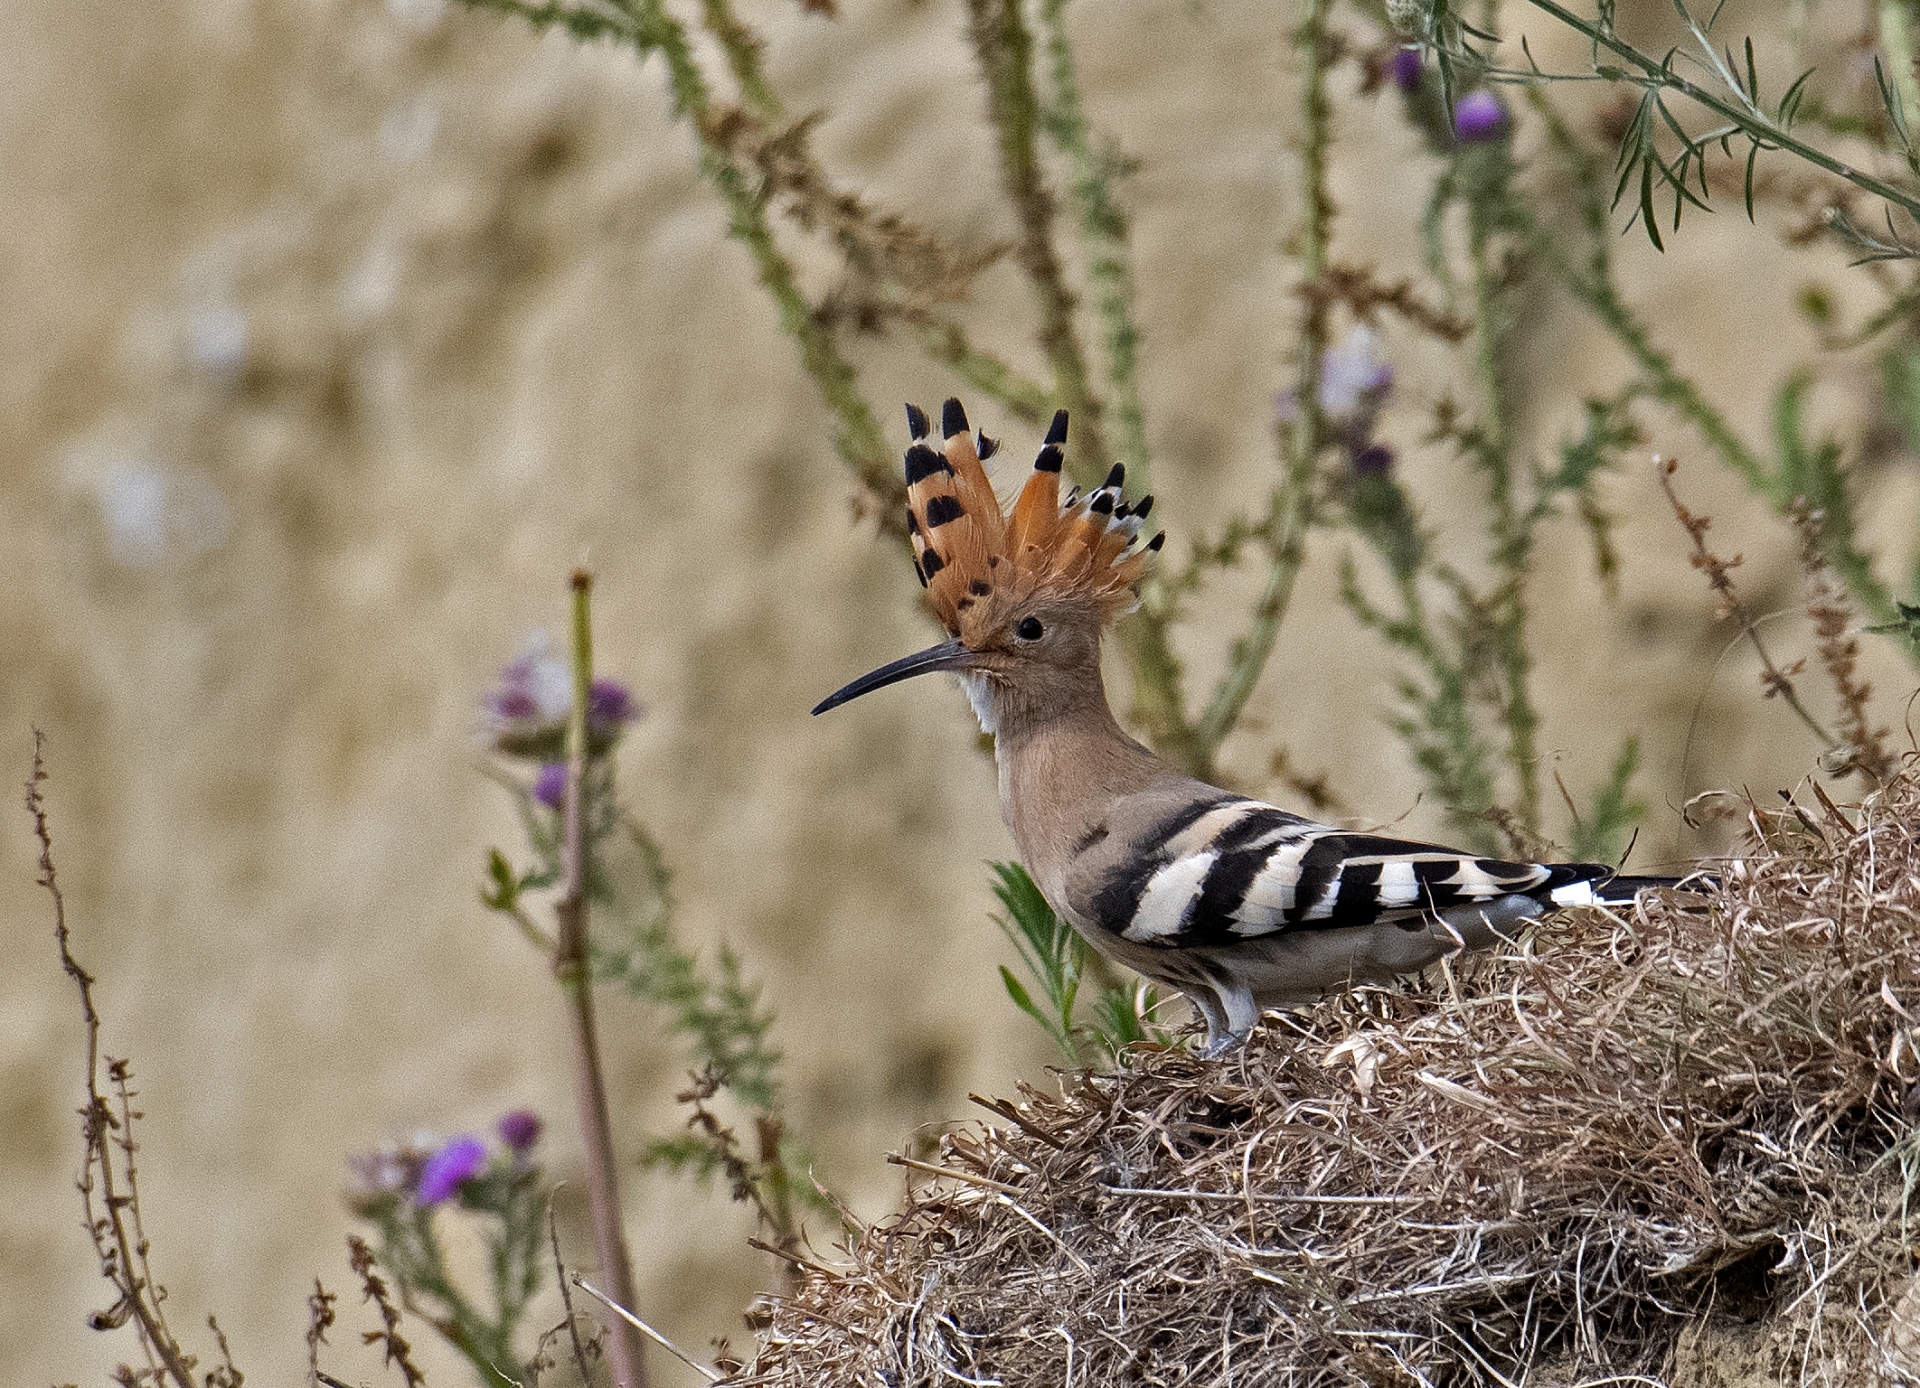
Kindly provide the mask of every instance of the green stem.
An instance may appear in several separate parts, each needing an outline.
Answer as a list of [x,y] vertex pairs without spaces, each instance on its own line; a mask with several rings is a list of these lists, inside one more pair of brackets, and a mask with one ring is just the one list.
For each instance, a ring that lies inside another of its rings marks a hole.
[[[1541,223],[1525,203],[1515,198],[1507,205],[1509,224],[1519,233],[1533,258],[1604,326],[1626,351],[1641,375],[1648,393],[1693,425],[1720,460],[1778,511],[1794,499],[1779,495],[1782,489],[1773,467],[1739,438],[1726,419],[1675,365],[1620,296],[1606,251],[1607,234],[1604,225],[1594,228],[1594,207],[1600,202],[1597,168],[1564,127],[1551,121],[1548,128],[1578,191],[1593,248],[1584,269],[1575,263],[1563,235]],[[1837,527],[1822,538],[1830,562],[1861,606],[1879,622],[1896,620],[1896,609],[1890,591],[1872,572],[1869,558],[1858,550],[1849,531]]]
[[1920,119],[1920,77],[1915,73],[1912,34],[1912,17],[1909,11],[1910,0],[1879,0],[1878,11],[1881,45],[1886,57],[1887,75],[1900,97],[1904,118],[1909,124]]
[[1039,425],[1047,420],[1053,406],[1052,394],[998,357],[973,346],[961,324],[931,312],[915,324],[916,335],[926,355],[950,367],[970,385],[986,394],[1024,424]]
[[1293,40],[1303,55],[1301,192],[1305,211],[1298,239],[1302,292],[1293,420],[1283,428],[1284,475],[1269,505],[1268,535],[1269,571],[1246,633],[1233,644],[1229,664],[1197,726],[1197,741],[1210,760],[1236,724],[1271,654],[1305,554],[1306,537],[1315,517],[1315,467],[1327,432],[1319,400],[1322,366],[1328,338],[1327,298],[1316,291],[1326,266],[1333,211],[1327,184],[1327,155],[1331,140],[1331,114],[1324,80],[1330,57],[1327,24],[1327,0],[1306,0],[1306,12]]
[[[1069,467],[1082,485],[1098,485],[1111,467],[1098,397],[1093,392],[1074,320],[1075,303],[1053,240],[1054,200],[1042,176],[1034,134],[1041,118],[1032,80],[1032,45],[1018,0],[968,0],[969,34],[988,93],[988,114],[997,136],[1002,184],[1020,225],[1015,255],[1034,293],[1040,324],[1038,338],[1053,373],[1056,397],[1074,416]],[[1157,750],[1192,774],[1205,778],[1211,773],[1211,757],[1184,713],[1178,662],[1167,637],[1168,606],[1157,600],[1157,580],[1148,580],[1142,607],[1119,625],[1115,635],[1129,665],[1134,685],[1130,717]]]
[[[1526,589],[1531,547],[1531,527],[1521,520],[1515,498],[1505,358],[1512,324],[1498,254],[1497,234],[1506,205],[1516,201],[1510,186],[1511,168],[1504,165],[1486,196],[1468,199],[1469,243],[1475,316],[1475,366],[1480,382],[1484,410],[1474,453],[1486,476],[1492,509],[1493,563],[1505,574],[1493,602],[1493,632],[1503,687],[1501,715],[1507,734],[1507,758],[1515,776],[1520,820],[1530,833],[1538,833],[1539,798],[1536,741],[1538,718],[1529,693],[1531,659],[1526,637],[1527,612]],[[1491,148],[1468,155],[1504,158],[1504,151]]]
[[1753,139],[1794,155],[1896,205],[1920,220],[1920,198],[1823,152],[1788,133],[1746,100],[1735,103],[1695,84],[1633,47],[1596,21],[1584,19],[1552,0],[1527,1],[1587,38],[1598,49],[1605,49],[1639,72],[1639,79],[1620,74],[1635,85],[1678,92],[1728,121]]
[[1137,495],[1147,489],[1149,459],[1137,370],[1139,338],[1133,314],[1134,292],[1126,217],[1112,197],[1113,161],[1095,152],[1081,104],[1077,76],[1064,21],[1065,0],[1040,0],[1040,14],[1052,87],[1052,100],[1043,117],[1050,137],[1066,155],[1072,171],[1072,187],[1087,264],[1087,275],[1102,328],[1108,390],[1117,429],[1119,460],[1127,466],[1132,491]]
[[[857,385],[857,373],[800,289],[793,264],[779,248],[766,213],[766,202],[747,173],[712,136],[710,91],[697,63],[685,28],[666,11],[660,0],[618,0],[618,9],[588,11],[557,3],[528,3],[524,0],[468,0],[477,7],[515,14],[540,28],[561,25],[580,38],[618,38],[632,45],[643,57],[657,51],[665,61],[674,111],[690,121],[698,141],[700,170],[720,194],[729,212],[729,234],[746,246],[761,282],[773,298],[782,328],[798,345],[801,361],[836,420],[835,446],[842,458],[877,496],[890,501],[902,496],[893,453]],[[758,40],[736,20],[722,0],[704,0],[706,21],[715,33],[748,102],[766,114],[778,114],[778,105],[760,74]]]
[[[592,678],[591,575],[580,569],[573,574],[571,616],[573,695],[566,736],[568,774],[565,803],[564,888],[555,909],[559,929],[552,969],[566,996],[573,1064],[576,1111],[580,1126],[592,1224],[600,1269],[611,1296],[623,1307],[637,1307],[631,1259],[622,1227],[618,1172],[595,1017],[588,939],[588,711]],[[646,1388],[647,1380],[639,1333],[618,1319],[609,1327],[608,1354],[615,1388]]]
[[704,26],[720,45],[747,107],[763,121],[773,125],[781,120],[781,104],[766,83],[761,58],[764,45],[759,36],[735,16],[726,0],[702,0],[702,18]]
[[968,0],[969,34],[988,93],[988,115],[997,135],[1002,182],[1019,224],[1014,255],[1033,291],[1039,318],[1038,340],[1053,372],[1056,395],[1073,416],[1072,474],[1085,486],[1098,485],[1111,466],[1097,397],[1093,393],[1074,321],[1075,302],[1053,240],[1054,202],[1040,167],[1035,136],[1040,113],[1032,82],[1032,45],[1019,0]]

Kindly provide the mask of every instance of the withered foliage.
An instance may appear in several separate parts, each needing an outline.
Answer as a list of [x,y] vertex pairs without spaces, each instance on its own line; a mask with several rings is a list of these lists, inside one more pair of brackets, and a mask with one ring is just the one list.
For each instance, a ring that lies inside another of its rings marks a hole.
[[1358,320],[1375,325],[1383,309],[1392,313],[1426,333],[1450,344],[1465,340],[1473,324],[1421,298],[1410,279],[1403,278],[1384,284],[1369,267],[1332,263],[1317,280],[1302,283],[1298,288],[1301,297],[1345,305]]
[[810,1274],[775,1310],[737,1384],[989,1384],[1486,1385],[1619,1382],[1909,1383],[1920,1379],[1920,1307],[1906,1207],[1920,1172],[1920,950],[1920,786],[1912,767],[1861,805],[1839,809],[1815,787],[1810,806],[1748,807],[1748,840],[1710,893],[1643,896],[1632,912],[1565,914],[1522,947],[1407,992],[1367,991],[1273,1022],[1224,1062],[1175,1051],[1143,1055],[1129,1073],[1070,1077],[1057,1095],[1028,1090],[1017,1123],[950,1135],[936,1158],[947,1174],[909,1192],[902,1213],[859,1238],[846,1271]]
[[882,212],[856,194],[834,186],[811,149],[811,139],[825,112],[816,112],[776,128],[741,106],[714,106],[701,124],[701,134],[716,148],[757,171],[762,198],[779,202],[786,216],[802,231],[824,235],[841,255],[842,277],[814,309],[818,319],[829,327],[847,326],[860,333],[883,333],[892,323],[926,324],[934,307],[966,302],[976,275],[1004,253],[1004,246],[968,253],[951,248],[924,228],[897,214]]
[[1894,772],[1897,761],[1887,746],[1888,730],[1875,724],[1869,702],[1873,687],[1858,675],[1859,642],[1851,633],[1854,618],[1843,586],[1836,578],[1828,562],[1822,540],[1823,514],[1800,500],[1788,511],[1801,540],[1799,559],[1806,585],[1806,609],[1814,628],[1817,652],[1841,704],[1836,726],[1839,740],[1833,759],[1835,770],[1857,770],[1879,782]]

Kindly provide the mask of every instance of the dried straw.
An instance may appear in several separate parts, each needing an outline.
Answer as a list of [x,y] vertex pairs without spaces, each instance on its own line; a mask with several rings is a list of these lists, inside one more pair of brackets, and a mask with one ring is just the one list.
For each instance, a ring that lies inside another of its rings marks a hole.
[[1212,1063],[1181,1051],[1145,1055],[1126,1073],[1067,1077],[1057,1095],[1026,1090],[1019,1127],[970,1129],[947,1138],[933,1165],[954,1171],[911,1190],[901,1213],[858,1239],[847,1272],[809,1277],[770,1311],[753,1360],[729,1383],[819,1385],[1407,1385],[1920,1382],[1920,1302],[1906,1212],[1920,1169],[1920,950],[1920,787],[1911,769],[1862,806],[1749,810],[1750,842],[1707,897],[1644,898],[1630,915],[1569,914],[1524,947],[1402,992],[1369,991],[1270,1022],[1238,1056]]

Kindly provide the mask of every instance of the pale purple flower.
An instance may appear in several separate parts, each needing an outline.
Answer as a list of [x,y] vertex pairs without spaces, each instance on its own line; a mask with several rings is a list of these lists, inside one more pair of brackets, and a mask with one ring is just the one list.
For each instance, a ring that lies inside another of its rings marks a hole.
[[[1318,393],[1321,410],[1336,427],[1365,435],[1391,390],[1394,379],[1394,367],[1375,358],[1376,334],[1363,323],[1352,328],[1341,342],[1323,353]],[[1290,388],[1277,394],[1275,405],[1276,419],[1290,423],[1297,415],[1295,391]]]
[[348,1174],[346,1200],[350,1207],[364,1214],[379,1208],[397,1196],[413,1192],[417,1188],[423,1169],[433,1153],[430,1141],[416,1140],[405,1144],[387,1143],[374,1150],[350,1154],[346,1159]]
[[423,1206],[437,1204],[455,1195],[462,1184],[480,1173],[486,1163],[485,1145],[473,1135],[462,1134],[450,1139],[428,1158],[421,1172],[416,1192],[416,1201]]
[[1420,49],[1413,47],[1401,47],[1396,50],[1388,64],[1389,77],[1398,89],[1411,95],[1419,90],[1423,66],[1423,57]]
[[[564,755],[566,728],[573,702],[573,676],[569,665],[550,649],[549,637],[538,633],[523,646],[521,654],[501,671],[497,685],[484,697],[494,749],[511,756],[552,763]],[[588,694],[587,719],[590,756],[602,757],[616,744],[626,725],[640,718],[646,710],[619,680],[604,678],[591,681]]]
[[1338,345],[1325,351],[1318,391],[1322,410],[1335,418],[1352,417],[1370,404],[1375,411],[1391,387],[1394,377],[1392,365],[1377,360],[1375,353],[1377,339],[1375,333],[1363,323],[1351,329]]
[[1482,90],[1469,93],[1458,100],[1453,110],[1455,136],[1463,143],[1478,143],[1496,141],[1505,135],[1508,122],[1508,112],[1498,97],[1491,92]]
[[542,1120],[532,1111],[525,1109],[516,1109],[502,1116],[498,1121],[497,1130],[503,1143],[516,1153],[524,1156],[537,1143],[543,1128]]
[[550,638],[544,633],[537,633],[524,644],[520,655],[502,670],[497,688],[486,697],[487,706],[498,724],[544,724],[564,721],[572,704],[571,674],[566,663],[550,651]]
[[542,765],[530,793],[536,801],[553,809],[560,809],[564,803],[568,780],[568,769],[564,762],[547,762]]

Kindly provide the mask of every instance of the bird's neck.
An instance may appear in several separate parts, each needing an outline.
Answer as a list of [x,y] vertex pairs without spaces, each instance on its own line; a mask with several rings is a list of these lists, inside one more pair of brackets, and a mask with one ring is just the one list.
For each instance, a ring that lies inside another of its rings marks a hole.
[[1097,665],[1081,672],[1055,673],[1041,686],[984,681],[971,692],[994,733],[1002,813],[1022,858],[1038,881],[1046,882],[1119,797],[1139,790],[1168,774],[1168,769],[1146,748],[1125,733],[1112,716]]

